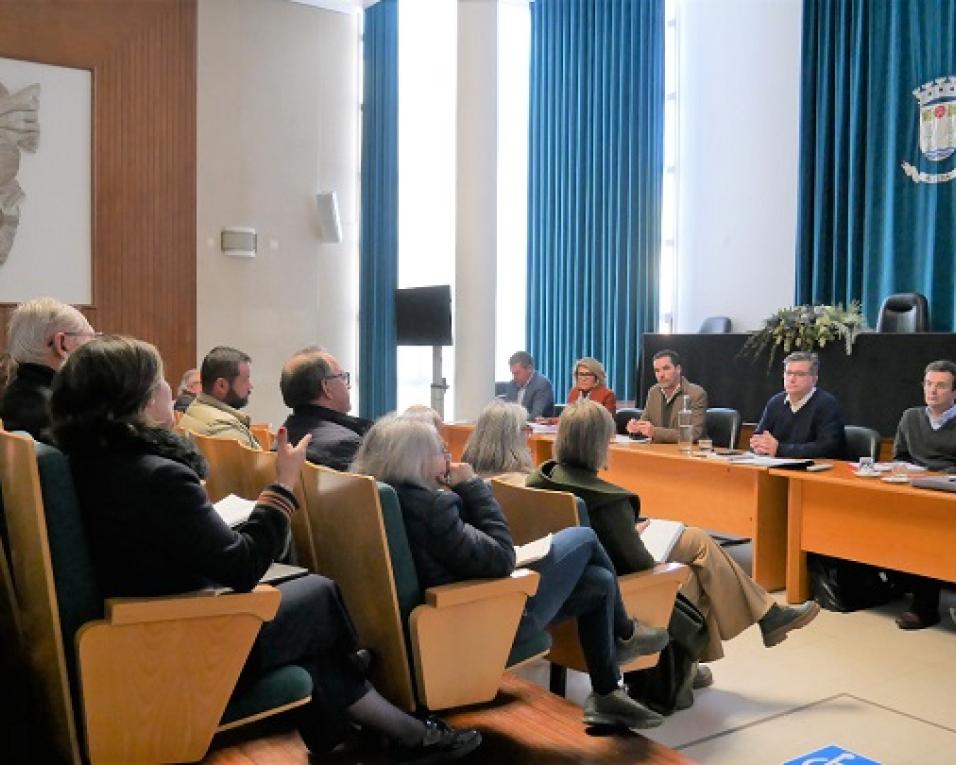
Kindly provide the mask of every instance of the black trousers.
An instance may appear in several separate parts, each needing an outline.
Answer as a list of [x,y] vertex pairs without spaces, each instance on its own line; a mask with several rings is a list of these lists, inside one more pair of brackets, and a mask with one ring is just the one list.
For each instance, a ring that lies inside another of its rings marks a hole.
[[298,712],[298,727],[307,746],[313,753],[333,748],[344,736],[348,723],[345,710],[365,695],[371,687],[348,656],[357,649],[357,635],[336,583],[324,577],[310,574],[277,585],[283,597],[276,616],[272,621],[264,623],[243,670],[241,684],[252,682],[267,671],[291,664],[302,665],[310,674],[313,681],[312,701]]

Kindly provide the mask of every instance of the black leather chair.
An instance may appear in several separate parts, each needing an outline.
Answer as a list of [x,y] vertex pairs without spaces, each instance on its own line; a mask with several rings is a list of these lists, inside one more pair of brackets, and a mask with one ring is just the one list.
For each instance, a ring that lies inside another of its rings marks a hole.
[[559,418],[566,406],[565,402],[560,404],[555,404],[553,407],[553,416]]
[[881,438],[877,431],[866,427],[848,425],[844,427],[846,440],[846,455],[848,460],[856,461],[863,457],[870,457],[876,462],[879,457]]
[[508,386],[510,381],[495,381],[495,397],[502,397],[506,394]]
[[715,407],[706,410],[706,435],[710,437],[715,447],[724,448],[736,448],[741,426],[741,415],[736,409]]
[[876,331],[883,333],[910,333],[925,332],[929,330],[928,304],[926,297],[919,293],[897,293],[889,296],[884,300],[880,310]]
[[699,334],[715,334],[730,333],[732,327],[731,318],[724,316],[713,316],[705,319],[699,330]]
[[643,410],[639,408],[626,407],[616,409],[615,420],[617,433],[622,435],[626,433],[626,424],[632,419],[638,419],[641,417]]

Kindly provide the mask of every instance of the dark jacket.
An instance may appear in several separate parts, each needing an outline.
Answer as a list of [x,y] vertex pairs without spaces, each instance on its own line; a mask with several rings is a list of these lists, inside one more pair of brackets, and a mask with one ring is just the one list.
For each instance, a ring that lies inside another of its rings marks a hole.
[[351,416],[319,405],[307,404],[295,408],[283,424],[287,429],[290,443],[296,444],[307,433],[312,433],[312,439],[307,449],[307,459],[314,464],[322,465],[341,471],[347,470],[354,458],[364,435],[373,423],[369,420]]
[[174,410],[180,412],[185,412],[196,397],[194,393],[184,392],[177,397],[173,406]]
[[437,491],[409,484],[396,486],[409,541],[421,585],[426,588],[472,578],[493,578],[509,576],[515,567],[515,554],[511,534],[506,520],[488,485],[478,477],[453,487],[453,491],[443,490]]
[[553,460],[542,464],[527,480],[527,486],[548,490],[571,492],[584,501],[587,507],[591,525],[608,554],[618,574],[630,573],[651,568],[655,565],[654,559],[646,549],[635,527],[640,514],[640,501],[638,496],[629,491],[601,479],[593,472],[583,468],[562,465]]
[[818,388],[806,403],[794,415],[786,401],[786,392],[781,392],[771,397],[754,432],[758,434],[768,430],[778,442],[776,457],[785,458],[821,458],[844,459],[846,446],[843,416],[837,401],[832,395]]
[[[536,370],[526,385],[522,405],[527,410],[529,419],[534,419],[538,417],[549,417],[553,415],[554,401],[554,391],[551,381]],[[513,379],[507,383],[504,394],[504,400],[511,402],[517,402],[520,389]]]
[[51,368],[44,365],[29,363],[22,363],[17,366],[14,378],[8,385],[0,401],[0,417],[3,421],[5,429],[9,431],[19,430],[28,432],[35,440],[50,443],[49,428],[50,420],[48,408],[52,385],[56,372]]
[[269,487],[239,534],[228,526],[213,509],[195,471],[184,463],[193,461],[184,443],[171,434],[149,442],[137,439],[111,448],[83,448],[70,455],[71,469],[98,582],[103,596],[155,596],[191,591],[217,583],[243,592],[252,589],[282,550],[290,527],[287,513],[296,507],[295,498],[276,485]]

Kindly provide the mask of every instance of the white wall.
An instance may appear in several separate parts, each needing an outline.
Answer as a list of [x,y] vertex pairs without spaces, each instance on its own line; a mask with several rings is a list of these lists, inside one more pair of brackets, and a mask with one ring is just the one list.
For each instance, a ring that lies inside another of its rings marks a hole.
[[680,170],[678,241],[677,332],[696,332],[703,318],[712,315],[730,315],[736,331],[756,328],[773,311],[794,301],[794,283],[799,121],[801,0],[681,0],[679,84]]
[[[197,336],[199,359],[214,345],[227,343],[252,355],[254,391],[248,409],[254,420],[280,425],[286,414],[278,388],[279,370],[287,357],[302,346],[319,343],[336,355],[345,369],[355,371],[357,358],[358,262],[358,16],[275,0],[202,0],[199,4],[198,63]],[[315,191],[337,190],[344,238],[338,245],[319,242]],[[258,231],[258,255],[252,260],[226,258],[219,249],[219,235],[223,226],[251,226]],[[183,370],[170,370],[171,380]]]

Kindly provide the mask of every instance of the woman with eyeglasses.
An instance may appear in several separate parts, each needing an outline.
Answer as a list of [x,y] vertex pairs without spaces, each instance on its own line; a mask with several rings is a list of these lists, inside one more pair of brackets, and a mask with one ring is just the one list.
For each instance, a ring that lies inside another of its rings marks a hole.
[[574,386],[568,394],[567,399],[568,405],[580,399],[588,399],[604,406],[610,413],[612,417],[616,414],[616,398],[614,393],[606,384],[606,373],[602,364],[596,359],[592,357],[585,357],[580,359],[575,363],[573,375],[574,381]]
[[[397,492],[419,580],[425,588],[473,578],[493,578],[509,576],[515,568],[515,552],[508,524],[487,483],[477,476],[468,463],[453,463],[434,425],[419,418],[393,415],[379,419],[367,434],[351,469],[392,485]],[[584,724],[643,729],[658,726],[664,718],[629,697],[623,687],[620,668],[641,655],[658,652],[667,642],[667,630],[643,626],[628,617],[621,599],[613,567],[591,528],[577,527],[554,533],[549,554],[529,566],[540,574],[539,589],[527,602],[516,638],[519,642],[538,633],[550,624],[577,616],[578,632],[593,688],[584,706]],[[501,404],[518,409],[521,423],[527,414],[519,405]]]
[[[216,585],[249,592],[283,550],[298,503],[292,490],[305,458],[308,434],[294,447],[282,428],[278,436],[275,482],[263,489],[247,522],[238,531],[228,527],[210,503],[197,473],[194,453],[168,427],[172,420],[172,397],[157,349],[148,343],[126,337],[110,336],[91,341],[72,354],[54,380],[51,402],[52,430],[58,445],[69,455],[75,489],[84,521],[97,583],[104,597],[147,597],[189,592]],[[353,723],[383,736],[390,742],[392,759],[401,762],[442,762],[462,756],[479,746],[481,738],[476,730],[453,730],[436,717],[422,721],[394,707],[371,686],[354,654],[357,647],[354,627],[334,581],[312,574],[278,584],[282,597],[276,618],[262,625],[239,682],[252,682],[273,668],[300,663],[312,675],[312,700],[294,713],[305,744],[314,753],[330,750],[348,734]]]

